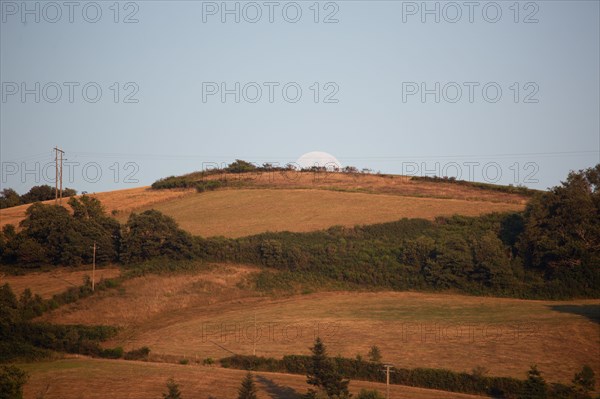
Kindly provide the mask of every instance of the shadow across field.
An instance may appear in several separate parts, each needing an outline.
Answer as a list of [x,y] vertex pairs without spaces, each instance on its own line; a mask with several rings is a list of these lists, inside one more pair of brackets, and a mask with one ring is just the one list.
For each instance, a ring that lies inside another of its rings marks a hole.
[[587,304],[583,305],[552,305],[548,307],[555,311],[563,313],[568,313],[577,315],[582,316],[595,323],[600,324],[600,305],[596,304]]
[[271,398],[276,399],[299,399],[303,396],[295,390],[289,387],[280,385],[269,379],[263,376],[257,375],[256,380],[262,385],[264,390],[268,393]]

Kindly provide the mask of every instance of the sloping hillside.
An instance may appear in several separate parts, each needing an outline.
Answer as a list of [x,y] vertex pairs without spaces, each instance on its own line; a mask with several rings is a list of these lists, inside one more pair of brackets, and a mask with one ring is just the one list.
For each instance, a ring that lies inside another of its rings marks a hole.
[[326,341],[331,354],[352,358],[359,354],[365,357],[371,345],[380,346],[384,360],[401,367],[430,367],[465,372],[482,365],[489,369],[490,375],[523,378],[530,364],[537,364],[548,381],[568,383],[583,363],[600,370],[597,352],[600,343],[597,320],[600,304],[599,300],[557,301],[539,301],[428,293],[394,292],[319,292],[307,295],[267,296],[251,288],[251,276],[259,270],[255,267],[219,264],[199,272],[169,275],[148,275],[125,282],[121,289],[102,292],[73,304],[62,307],[44,316],[42,320],[63,324],[103,324],[120,326],[123,330],[107,346],[123,346],[127,350],[147,345],[152,349],[151,360],[175,362],[186,358],[193,362],[209,357],[216,359],[238,354],[252,354],[254,346],[254,317],[257,332],[256,355],[278,357],[289,354],[307,354],[317,333]]
[[[31,374],[30,382],[25,386],[25,398],[39,398],[39,393],[45,393],[43,399],[78,399],[84,397],[88,399],[124,398],[136,399],[159,398],[166,391],[165,381],[172,376],[180,386],[183,398],[235,398],[241,382],[245,375],[246,371],[199,366],[156,363],[132,362],[80,358],[62,360],[55,362],[42,362],[28,364],[21,366]],[[279,398],[284,399],[299,399],[307,390],[306,377],[299,375],[259,372],[256,377],[259,399]],[[390,399],[468,399],[483,398],[479,396],[394,385],[390,389]],[[362,389],[375,389],[385,393],[385,384],[352,380],[349,390],[356,395]],[[85,396],[80,395],[85,390]]]
[[[292,231],[301,232],[323,229],[336,225],[350,226],[393,221],[403,218],[421,218],[432,219],[438,216],[449,216],[456,214],[472,216],[493,212],[517,211],[522,210],[528,198],[524,195],[457,183],[414,180],[402,176],[331,173],[272,172],[212,175],[207,179],[222,179],[227,182],[224,187],[212,192],[197,193],[194,189],[169,189],[155,190],[145,187],[92,194],[102,202],[108,212],[113,214],[119,221],[125,222],[131,212],[155,208],[174,218],[185,229],[194,234],[205,236],[218,236],[236,237],[270,231]],[[0,225],[17,224],[24,218],[28,204],[0,210]]]

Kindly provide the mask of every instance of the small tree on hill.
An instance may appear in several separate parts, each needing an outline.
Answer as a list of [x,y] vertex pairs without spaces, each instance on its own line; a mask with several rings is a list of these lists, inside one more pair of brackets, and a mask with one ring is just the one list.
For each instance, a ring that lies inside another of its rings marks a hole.
[[309,389],[306,398],[316,398],[324,396],[328,398],[349,398],[348,386],[349,381],[343,379],[336,369],[331,360],[327,356],[325,346],[318,336],[315,341],[314,345],[311,349],[312,353],[311,361],[307,368],[307,383],[316,387],[318,390]]
[[234,162],[229,164],[227,168],[227,171],[231,173],[239,173],[250,172],[256,170],[256,166],[253,164],[244,160],[236,159]]
[[248,372],[244,379],[238,392],[238,399],[257,399],[257,389],[255,385],[254,380],[252,373]]
[[175,382],[173,378],[169,378],[167,381],[167,393],[163,393],[162,397],[164,398],[162,399],[182,399],[181,392],[180,392],[178,384],[176,383]]
[[362,389],[359,394],[358,393],[357,399],[384,399],[384,396],[381,394],[376,390],[370,390]]
[[381,361],[382,357],[380,349],[375,345],[373,345],[368,353],[369,360],[373,362],[379,363]]
[[518,398],[523,399],[543,399],[547,398],[547,387],[546,383],[536,365],[533,365],[528,372],[528,377],[524,385],[523,390]]
[[594,390],[595,386],[595,376],[594,372],[590,366],[584,365],[581,371],[575,374],[572,382],[576,390],[585,394],[589,393],[589,392]]

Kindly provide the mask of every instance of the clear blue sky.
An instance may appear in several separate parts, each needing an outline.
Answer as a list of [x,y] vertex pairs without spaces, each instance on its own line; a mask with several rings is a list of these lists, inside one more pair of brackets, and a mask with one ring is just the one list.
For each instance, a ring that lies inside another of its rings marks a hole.
[[[439,9],[439,15],[423,13],[423,2],[375,1],[299,2],[226,2],[228,9],[239,8],[239,24],[233,14],[222,13],[222,2],[180,1],[140,1],[119,3],[118,16],[113,1],[75,2],[72,9],[59,3],[1,1],[0,43],[2,95],[0,116],[2,176],[1,187],[14,187],[21,193],[36,184],[53,183],[52,149],[56,144],[64,150],[71,169],[65,168],[65,185],[92,192],[150,184],[159,177],[199,170],[205,162],[230,162],[237,157],[258,163],[295,161],[301,154],[315,150],[330,152],[343,163],[390,173],[441,174],[457,175],[457,164],[463,179],[521,184],[542,189],[558,184],[570,170],[588,167],[600,162],[600,7],[598,1],[547,1],[525,2],[475,2],[471,9],[462,2],[426,2],[427,10]],[[232,93],[221,99],[221,82],[233,91],[239,81],[239,104]],[[422,84],[431,92],[421,99]],[[435,102],[436,81],[439,85],[439,102]],[[103,93],[94,104],[97,86]],[[294,103],[297,86],[303,93]],[[263,95],[254,103],[259,86]],[[497,88],[503,95],[494,103]],[[299,8],[303,14],[292,24]],[[87,98],[81,93],[87,83]],[[25,167],[34,171],[23,175]]]

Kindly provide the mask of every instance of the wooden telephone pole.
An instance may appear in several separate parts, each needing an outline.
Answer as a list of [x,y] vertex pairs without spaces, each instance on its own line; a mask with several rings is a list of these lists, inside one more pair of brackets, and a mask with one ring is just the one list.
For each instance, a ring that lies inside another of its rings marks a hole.
[[389,393],[390,375],[390,369],[394,367],[394,366],[390,364],[386,364],[382,366],[386,367],[385,368],[384,372],[386,372],[386,399],[389,399]]
[[253,356],[256,356],[256,348],[257,334],[256,317],[256,310],[254,313],[254,326],[253,349]]
[[[63,179],[63,157],[64,151],[56,147],[54,148],[55,154],[55,204],[58,204],[60,198],[60,204],[62,204]],[[59,192],[59,179],[60,181],[60,195]],[[60,161],[60,168],[59,165],[59,159]]]
[[96,257],[96,253],[97,247],[96,242],[94,242],[93,249],[93,262],[92,279],[91,284],[92,282],[92,291],[96,290],[95,289],[95,271]]

